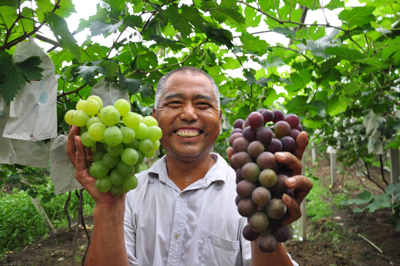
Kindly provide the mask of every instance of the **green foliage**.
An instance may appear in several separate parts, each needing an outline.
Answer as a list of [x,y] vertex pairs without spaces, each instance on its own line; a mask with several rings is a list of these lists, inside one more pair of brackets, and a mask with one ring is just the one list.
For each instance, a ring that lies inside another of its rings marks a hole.
[[396,231],[399,232],[400,230],[400,183],[396,184],[391,184],[385,189],[385,194],[379,195],[373,195],[368,191],[365,190],[357,195],[357,199],[353,200],[342,201],[341,204],[344,205],[364,205],[364,207],[357,207],[353,210],[355,213],[365,211],[363,210],[368,210],[368,212],[372,213],[379,209],[386,208],[392,209],[394,212],[389,218],[388,222],[392,224]]
[[313,182],[313,188],[307,196],[306,206],[307,212],[307,216],[311,218],[313,222],[324,217],[328,217],[332,216],[332,210],[330,205],[325,202],[326,201],[321,198],[321,194],[328,198],[332,197],[331,193],[327,189],[322,187],[320,183],[318,178],[312,174],[306,174]]
[[0,193],[0,211],[1,215],[0,224],[0,253],[11,250],[20,246],[28,244],[36,240],[37,237],[45,235],[48,231],[45,220],[38,213],[26,192],[21,191],[21,192],[12,194]]

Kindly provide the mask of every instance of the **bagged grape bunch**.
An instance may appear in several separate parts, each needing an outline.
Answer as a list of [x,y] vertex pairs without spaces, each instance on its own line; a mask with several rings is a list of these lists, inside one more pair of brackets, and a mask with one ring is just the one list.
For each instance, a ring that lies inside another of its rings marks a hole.
[[126,99],[119,99],[112,105],[103,107],[103,103],[100,97],[92,95],[86,100],[79,101],[76,106],[76,110],[69,110],[65,115],[64,119],[67,124],[80,127],[80,135],[82,144],[86,147],[91,149],[93,163],[88,167],[89,174],[97,179],[95,185],[99,192],[109,192],[114,195],[119,195],[137,187],[138,181],[134,174],[138,172],[139,166],[145,158],[152,158],[160,145],[159,139],[162,137],[162,131],[158,126],[158,122],[151,116],[144,117],[131,111],[131,104]]
[[285,115],[279,110],[270,111],[262,108],[256,112],[252,112],[245,120],[239,119],[234,122],[233,129],[229,138],[229,143],[235,152],[230,159],[230,165],[236,171],[237,195],[236,202],[240,215],[248,218],[248,223],[243,230],[243,237],[250,241],[258,239],[258,248],[265,253],[272,253],[275,249],[277,242],[286,242],[290,236],[290,232],[287,226],[281,223],[290,216],[282,199],[284,192],[294,198],[293,191],[286,187],[285,181],[290,175],[288,171],[278,165],[274,153],[281,151],[294,152],[296,139],[302,129],[297,115],[291,114]]

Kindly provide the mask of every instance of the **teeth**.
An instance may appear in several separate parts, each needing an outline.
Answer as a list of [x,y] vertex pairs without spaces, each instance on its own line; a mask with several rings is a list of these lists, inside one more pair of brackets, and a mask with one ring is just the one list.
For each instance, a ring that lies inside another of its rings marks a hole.
[[182,131],[177,131],[176,134],[181,137],[195,137],[199,135],[200,134],[199,131],[195,130],[180,130]]

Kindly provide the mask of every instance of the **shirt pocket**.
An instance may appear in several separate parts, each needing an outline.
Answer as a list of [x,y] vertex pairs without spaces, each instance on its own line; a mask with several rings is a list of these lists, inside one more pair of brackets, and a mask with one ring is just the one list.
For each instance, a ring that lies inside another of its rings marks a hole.
[[239,241],[233,241],[225,239],[215,234],[205,231],[204,230],[203,241],[201,249],[199,261],[201,266],[232,266],[236,265],[240,259],[240,245]]

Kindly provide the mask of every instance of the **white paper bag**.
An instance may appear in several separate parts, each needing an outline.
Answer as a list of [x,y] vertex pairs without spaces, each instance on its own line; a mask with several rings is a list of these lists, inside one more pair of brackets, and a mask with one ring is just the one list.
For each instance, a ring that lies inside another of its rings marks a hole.
[[15,98],[10,104],[10,117],[6,125],[2,136],[7,138],[25,140],[40,140],[49,139],[57,137],[57,108],[56,106],[58,82],[55,76],[55,69],[52,61],[31,38],[29,41],[19,43],[16,48],[13,58],[15,62],[23,61],[32,56],[39,56],[42,61],[39,67],[45,70],[42,72],[43,78],[39,81],[32,81],[23,86]]
[[66,153],[66,147],[67,135],[59,135],[56,139],[52,140],[50,151],[50,175],[51,179],[54,183],[54,191],[56,195],[62,193],[75,190],[82,188],[80,184],[75,178],[75,169],[69,159]]
[[91,91],[91,95],[95,95],[100,97],[102,99],[104,107],[109,105],[113,105],[118,99],[125,99],[129,101],[129,97],[127,91],[123,89],[120,85],[114,82],[111,82],[104,79],[102,79],[99,81],[92,87]]
[[50,142],[45,143],[44,141],[30,141],[10,139],[11,141],[12,148],[15,153],[14,155],[10,154],[10,164],[20,164],[26,166],[30,166],[44,168],[48,168],[49,164],[50,146]]
[[11,157],[11,161],[15,160],[15,152],[13,152],[12,145],[10,139],[2,137],[3,132],[6,124],[9,118],[9,110],[10,110],[9,106],[6,106],[3,97],[0,96],[0,164],[13,164],[9,162]]

